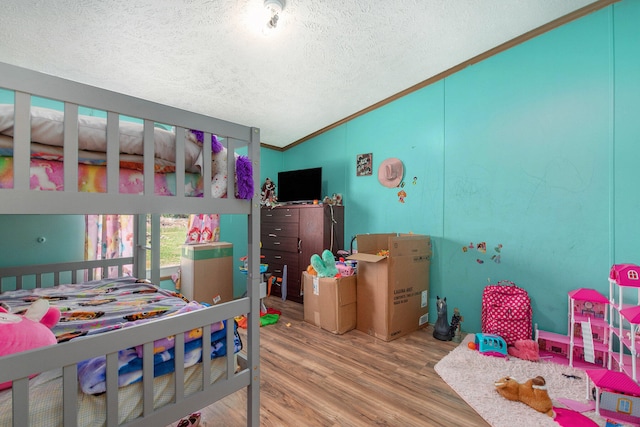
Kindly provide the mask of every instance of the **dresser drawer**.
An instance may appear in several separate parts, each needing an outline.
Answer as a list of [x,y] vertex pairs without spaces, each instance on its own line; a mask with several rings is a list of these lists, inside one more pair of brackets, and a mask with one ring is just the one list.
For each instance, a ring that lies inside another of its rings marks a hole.
[[289,265],[298,264],[299,257],[299,253],[291,253],[283,252],[276,250],[272,250],[264,249],[260,252],[264,257],[264,263],[269,264],[270,267],[273,264],[287,264]]
[[297,237],[280,237],[264,236],[264,234],[261,238],[262,246],[263,249],[269,249],[284,252],[299,253],[298,242],[299,241]]
[[299,209],[278,208],[273,209],[261,209],[261,222],[293,222],[297,224],[299,220]]
[[261,222],[261,236],[266,237],[298,237],[298,224],[294,222]]
[[275,250],[262,249],[261,253],[264,257],[263,262],[268,264],[268,272],[278,277],[282,277],[284,266],[287,265],[287,276],[292,276],[292,272],[298,272],[299,268],[299,254],[295,253],[285,253]]

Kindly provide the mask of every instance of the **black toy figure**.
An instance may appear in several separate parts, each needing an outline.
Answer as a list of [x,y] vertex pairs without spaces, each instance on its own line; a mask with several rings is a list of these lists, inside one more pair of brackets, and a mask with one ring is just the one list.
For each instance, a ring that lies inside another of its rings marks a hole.
[[461,342],[461,324],[464,318],[461,316],[458,308],[454,308],[454,313],[451,320],[450,330],[450,334],[451,338],[454,342]]
[[447,317],[447,310],[446,297],[441,299],[437,295],[437,311],[438,317],[434,329],[433,335],[436,339],[444,341],[449,341],[453,338],[450,333],[450,326]]

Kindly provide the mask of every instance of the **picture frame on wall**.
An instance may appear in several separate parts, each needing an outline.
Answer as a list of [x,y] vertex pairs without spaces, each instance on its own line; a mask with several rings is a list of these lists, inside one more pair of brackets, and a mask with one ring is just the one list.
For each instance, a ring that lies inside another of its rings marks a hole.
[[372,175],[372,153],[368,153],[364,154],[358,154],[356,162],[356,176],[368,176]]

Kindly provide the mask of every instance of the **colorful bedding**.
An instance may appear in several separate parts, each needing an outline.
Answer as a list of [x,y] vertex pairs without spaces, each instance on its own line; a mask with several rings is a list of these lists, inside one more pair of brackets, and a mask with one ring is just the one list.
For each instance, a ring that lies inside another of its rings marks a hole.
[[[59,161],[32,159],[30,169],[30,186],[31,190],[60,191],[64,189],[64,174],[63,163]],[[78,192],[91,192],[106,193],[107,175],[106,167],[86,164],[78,164]],[[143,194],[144,188],[143,172],[132,169],[120,169],[119,192],[123,194]],[[175,173],[155,173],[154,178],[155,195],[176,195],[176,184]],[[201,197],[203,193],[203,184],[202,175],[185,172],[185,197]],[[0,188],[13,188],[13,157],[0,157]]]
[[[60,147],[31,142],[31,158],[42,160],[52,160],[62,162],[64,157],[64,147]],[[83,150],[78,150],[78,163],[83,164],[101,166],[106,166],[107,161],[107,157],[106,153]],[[119,158],[120,169],[144,170],[144,157],[140,155],[120,153]],[[5,157],[13,157],[13,138],[5,135],[0,134],[0,156]],[[154,160],[154,170],[158,173],[165,173],[176,172],[175,163],[173,162],[156,157]],[[190,170],[185,162],[185,170],[196,173],[200,173],[200,164]]]
[[[131,326],[165,317],[201,309],[206,307],[196,301],[188,302],[179,294],[130,277],[115,279],[105,279],[74,285],[62,285],[54,287],[12,291],[0,295],[0,303],[14,313],[22,313],[36,299],[44,298],[61,310],[61,319],[52,330],[60,342]],[[79,381],[83,391],[88,394],[97,394],[105,391],[106,361],[104,357],[98,357],[79,363],[78,368]],[[119,351],[119,385],[124,386],[140,381],[142,377],[142,347],[137,347]],[[154,376],[160,376],[173,371],[174,347],[173,336],[154,342]],[[202,360],[202,329],[195,329],[185,335],[185,367],[193,366]],[[218,322],[211,325],[211,359],[226,355],[226,335],[225,322]],[[237,325],[234,321],[234,354],[241,350],[242,343],[237,332]]]

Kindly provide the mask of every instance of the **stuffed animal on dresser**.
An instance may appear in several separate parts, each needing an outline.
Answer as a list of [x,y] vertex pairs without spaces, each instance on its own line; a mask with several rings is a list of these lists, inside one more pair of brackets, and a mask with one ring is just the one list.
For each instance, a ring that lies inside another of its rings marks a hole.
[[542,376],[538,376],[528,380],[524,383],[518,383],[513,377],[504,377],[494,382],[494,386],[499,394],[509,400],[522,402],[534,409],[551,417],[555,416],[551,399],[548,394],[545,380]]

